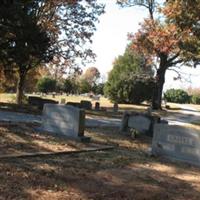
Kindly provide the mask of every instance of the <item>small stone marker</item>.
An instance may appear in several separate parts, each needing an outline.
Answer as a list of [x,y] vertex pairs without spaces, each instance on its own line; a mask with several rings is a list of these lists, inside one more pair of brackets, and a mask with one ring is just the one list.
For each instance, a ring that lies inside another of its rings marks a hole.
[[98,111],[100,110],[100,104],[101,103],[97,102],[95,104],[95,110]]
[[60,104],[65,104],[66,103],[66,99],[65,98],[61,98]]
[[45,131],[55,133],[59,135],[60,134],[74,138],[82,137],[84,136],[85,120],[85,111],[81,109],[72,106],[66,105],[62,105],[46,104],[44,105],[43,114],[43,118],[42,129]]
[[154,127],[154,133],[152,145],[152,153],[153,155],[166,157],[170,159],[173,159],[186,162],[192,164],[200,166],[200,134],[198,130],[195,130],[187,127],[174,125],[158,124]]
[[113,111],[116,112],[118,112],[118,104],[116,103],[114,103],[113,107]]

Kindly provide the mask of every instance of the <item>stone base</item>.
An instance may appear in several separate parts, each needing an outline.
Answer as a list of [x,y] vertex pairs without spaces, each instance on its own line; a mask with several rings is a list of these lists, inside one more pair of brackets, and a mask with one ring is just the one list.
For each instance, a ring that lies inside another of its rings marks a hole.
[[88,143],[91,141],[91,137],[82,136],[77,138],[77,139],[81,141],[79,142]]
[[44,132],[42,133],[47,133],[56,137],[58,137],[63,138],[67,140],[67,139],[76,140],[81,142],[88,143],[91,141],[91,137],[81,136],[74,137],[65,135],[61,133],[57,133],[45,130],[45,129],[42,128],[44,127],[37,127],[35,128],[34,129],[34,130],[40,132],[40,133]]

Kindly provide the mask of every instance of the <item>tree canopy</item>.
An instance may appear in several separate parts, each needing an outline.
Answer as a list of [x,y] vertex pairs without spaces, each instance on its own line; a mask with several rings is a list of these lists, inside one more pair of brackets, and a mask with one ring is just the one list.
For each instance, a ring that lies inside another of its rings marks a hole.
[[26,75],[29,70],[42,64],[50,63],[50,62],[58,66],[63,65],[68,67],[74,65],[76,60],[81,58],[81,62],[94,57],[94,55],[90,49],[88,43],[91,43],[91,38],[95,30],[95,24],[98,20],[98,16],[103,13],[104,7],[103,5],[98,3],[94,0],[32,0],[24,1],[14,0],[12,1],[4,1],[0,6],[0,62],[6,71],[14,71],[18,73],[19,80],[18,81],[18,103],[20,103]]
[[151,67],[147,66],[144,57],[131,50],[128,46],[124,54],[115,59],[113,66],[113,68],[109,74],[108,80],[105,86],[105,93],[113,102],[124,103],[140,103],[145,100],[151,100],[152,96],[152,90],[154,85],[154,81],[152,77],[153,75],[153,71]]
[[[174,67],[183,65],[196,66],[199,62],[200,57],[199,44],[199,25],[198,14],[200,2],[198,1],[192,1],[192,3],[190,1],[174,0],[170,0],[165,2],[163,8],[158,9],[162,17],[155,17],[149,8],[149,4],[152,3],[156,6],[158,2],[149,0],[147,1],[136,1],[127,0],[123,1],[118,1],[122,4],[126,6],[127,4],[135,6],[135,5],[142,6],[148,8],[150,16],[149,18],[145,19],[137,33],[128,35],[132,43],[131,47],[140,54],[143,54],[150,64],[156,66],[157,70],[156,75],[156,86],[154,92],[153,104],[153,108],[157,109],[161,108],[161,102],[162,96],[163,86],[165,82],[165,76],[166,70],[170,69],[179,72]],[[189,9],[192,12],[184,12]],[[189,6],[190,2],[193,6]],[[128,3],[133,2],[133,5]]]

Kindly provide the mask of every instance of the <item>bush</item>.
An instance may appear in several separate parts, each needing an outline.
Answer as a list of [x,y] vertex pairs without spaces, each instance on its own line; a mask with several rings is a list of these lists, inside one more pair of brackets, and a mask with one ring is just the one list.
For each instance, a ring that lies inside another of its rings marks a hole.
[[197,95],[192,95],[191,99],[191,103],[194,104],[200,104],[200,95],[199,95],[195,94]]
[[45,77],[41,79],[37,82],[37,89],[38,91],[43,93],[54,92],[56,89],[56,80],[46,77]]
[[89,93],[92,89],[92,88],[90,84],[87,80],[83,79],[81,81],[80,79],[79,86],[79,93],[82,93],[80,94],[85,93]]
[[153,90],[154,86],[153,71],[151,66],[147,66],[144,60],[145,60],[143,56],[136,53],[128,46],[124,54],[115,59],[113,64],[113,68],[109,74],[107,83],[104,88],[104,93],[108,98],[114,102],[119,103],[131,103],[138,104],[145,100],[151,100],[152,98]]
[[190,101],[190,97],[186,91],[179,89],[170,89],[166,91],[164,95],[164,97],[168,102],[179,103],[189,103]]
[[123,76],[114,84],[107,82],[107,83],[105,87],[105,93],[113,102],[120,103],[129,103],[138,104],[146,100],[149,101],[153,98],[152,97],[154,86],[155,83],[153,78],[146,76],[130,74],[128,76],[127,74]]

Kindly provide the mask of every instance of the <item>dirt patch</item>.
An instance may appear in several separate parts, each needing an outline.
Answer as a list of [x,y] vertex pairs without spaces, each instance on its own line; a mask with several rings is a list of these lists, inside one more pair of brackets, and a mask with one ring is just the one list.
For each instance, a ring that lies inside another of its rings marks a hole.
[[[174,200],[199,200],[200,194],[200,169],[189,165],[177,162],[171,162],[167,160],[147,156],[146,151],[152,142],[150,138],[141,136],[135,140],[129,138],[118,134],[118,130],[114,128],[108,128],[96,129],[86,129],[86,136],[92,136],[93,143],[102,144],[111,144],[116,146],[115,150],[107,152],[101,152],[85,153],[77,155],[59,156],[53,156],[42,158],[16,159],[0,161],[0,199],[36,199],[42,200],[47,199],[86,200],[90,199],[101,200],[146,200],[144,199],[153,200],[167,199]],[[15,129],[7,128],[12,134]],[[27,127],[22,129],[25,133]]]
[[17,123],[1,123],[0,126],[0,155],[19,154],[27,153],[48,152],[71,151],[79,150],[83,149],[87,147],[92,147],[96,145],[93,143],[87,144],[79,142],[75,140],[70,140],[64,137],[57,137],[53,135],[47,133],[43,133],[35,131],[35,124]]

